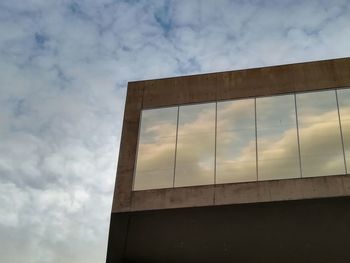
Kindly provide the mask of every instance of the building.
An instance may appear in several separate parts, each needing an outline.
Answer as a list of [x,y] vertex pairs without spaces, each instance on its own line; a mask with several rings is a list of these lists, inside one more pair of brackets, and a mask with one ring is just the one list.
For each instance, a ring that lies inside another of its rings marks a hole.
[[107,262],[306,262],[350,262],[350,140],[350,87],[350,58],[338,59],[207,74],[132,82],[128,86],[109,236]]

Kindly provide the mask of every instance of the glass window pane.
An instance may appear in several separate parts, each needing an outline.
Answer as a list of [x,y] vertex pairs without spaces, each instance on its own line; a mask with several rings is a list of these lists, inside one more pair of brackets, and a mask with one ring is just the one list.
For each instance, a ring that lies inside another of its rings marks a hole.
[[345,154],[346,160],[347,171],[349,171],[350,165],[350,89],[342,89],[344,90],[339,90],[337,91],[338,95],[339,108],[342,130],[344,145]]
[[216,167],[216,183],[228,183],[253,181],[257,180],[256,167],[256,146],[255,123],[255,110],[254,99],[247,99],[245,100],[240,100],[220,102],[217,105],[217,126]]
[[179,111],[179,120],[177,146],[175,177],[175,187],[184,186],[214,184],[214,166],[215,144],[215,113],[216,103],[209,103],[207,104],[201,104],[184,106],[180,106]]
[[300,173],[299,154],[297,137],[296,120],[294,95],[285,95],[281,96],[267,97],[256,99],[257,121],[258,167],[258,180],[270,180],[292,178],[300,177]]
[[300,147],[303,177],[312,177],[328,175],[343,174],[345,173],[344,159],[340,133],[339,120],[335,91],[330,91],[314,92],[299,94],[297,96],[297,105],[299,128]]
[[172,107],[168,108],[162,108],[142,111],[141,123],[138,149],[134,183],[134,190],[141,190],[173,187],[175,153],[176,132],[178,107]]

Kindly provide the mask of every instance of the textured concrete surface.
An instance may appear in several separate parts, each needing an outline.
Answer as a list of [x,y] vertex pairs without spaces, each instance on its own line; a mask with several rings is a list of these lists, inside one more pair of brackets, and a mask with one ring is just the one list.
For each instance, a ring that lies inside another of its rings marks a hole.
[[240,183],[190,187],[137,191],[132,193],[131,207],[130,211],[137,211],[173,208],[195,207],[220,205],[267,202],[317,198],[347,196],[350,196],[350,189],[349,184],[350,180],[348,175],[341,175],[339,176],[334,176],[294,179]]
[[139,125],[140,115],[142,109],[143,87],[141,82],[128,89],[125,107],[120,149],[117,172],[115,188],[112,211],[127,211],[130,209],[131,201],[131,192],[132,188],[134,167],[136,155]]
[[198,206],[272,201],[327,197],[350,195],[350,179],[345,176],[341,176],[246,183],[240,184],[202,186],[145,191],[132,192],[132,184],[137,145],[140,114],[142,109],[165,106],[250,97],[266,96],[279,94],[350,86],[350,58],[303,63],[207,74],[152,80],[129,82],[125,109],[113,205],[112,212],[117,212]]
[[214,203],[215,187],[211,186],[203,186],[185,187],[165,189],[161,189],[141,191],[136,191],[132,193],[132,204],[131,211],[137,211],[157,209],[171,208],[190,207],[195,207],[212,205],[216,204]]

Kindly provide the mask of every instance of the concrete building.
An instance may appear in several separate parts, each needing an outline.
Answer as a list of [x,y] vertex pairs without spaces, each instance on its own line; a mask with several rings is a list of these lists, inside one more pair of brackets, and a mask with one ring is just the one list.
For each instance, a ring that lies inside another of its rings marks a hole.
[[338,59],[163,79],[130,82],[128,86],[109,236],[107,262],[350,262],[350,140],[350,62],[350,58]]

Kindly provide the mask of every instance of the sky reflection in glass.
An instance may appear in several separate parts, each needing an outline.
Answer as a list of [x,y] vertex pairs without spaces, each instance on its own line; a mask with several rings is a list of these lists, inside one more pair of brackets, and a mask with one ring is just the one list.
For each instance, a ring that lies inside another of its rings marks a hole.
[[140,132],[134,184],[134,190],[165,188],[173,187],[174,168],[176,135],[177,121],[178,107],[171,107],[169,108],[165,108],[146,110],[142,112]]
[[339,122],[339,118],[337,106],[336,95],[334,90],[329,91],[313,92],[298,94],[296,95],[297,103],[299,127],[300,147],[303,177],[312,177],[329,175],[344,174],[345,170],[343,153]]
[[217,184],[321,176],[345,174],[350,165],[350,89],[331,90],[248,99],[223,101],[215,103],[207,103],[155,109],[142,111],[139,141],[133,189],[138,190]]
[[350,164],[350,89],[344,89],[336,91],[338,92],[338,96],[339,108],[342,132],[344,144],[347,171],[349,172]]
[[298,146],[295,107],[294,95],[285,95],[281,96],[258,98],[256,100],[257,122],[257,140],[258,144],[257,148],[258,152],[258,180],[270,180],[292,178],[300,177],[299,153]]
[[175,187],[184,186],[214,184],[214,170],[215,148],[215,117],[216,103],[208,103],[206,104],[200,104],[184,106],[180,106],[179,111],[178,137],[177,142],[176,164],[175,173]]
[[218,102],[217,107],[217,138],[216,161],[216,183],[227,183],[253,181],[257,180],[256,167],[256,147],[255,124],[255,104],[254,99],[247,99],[243,100],[236,100],[232,101]]

